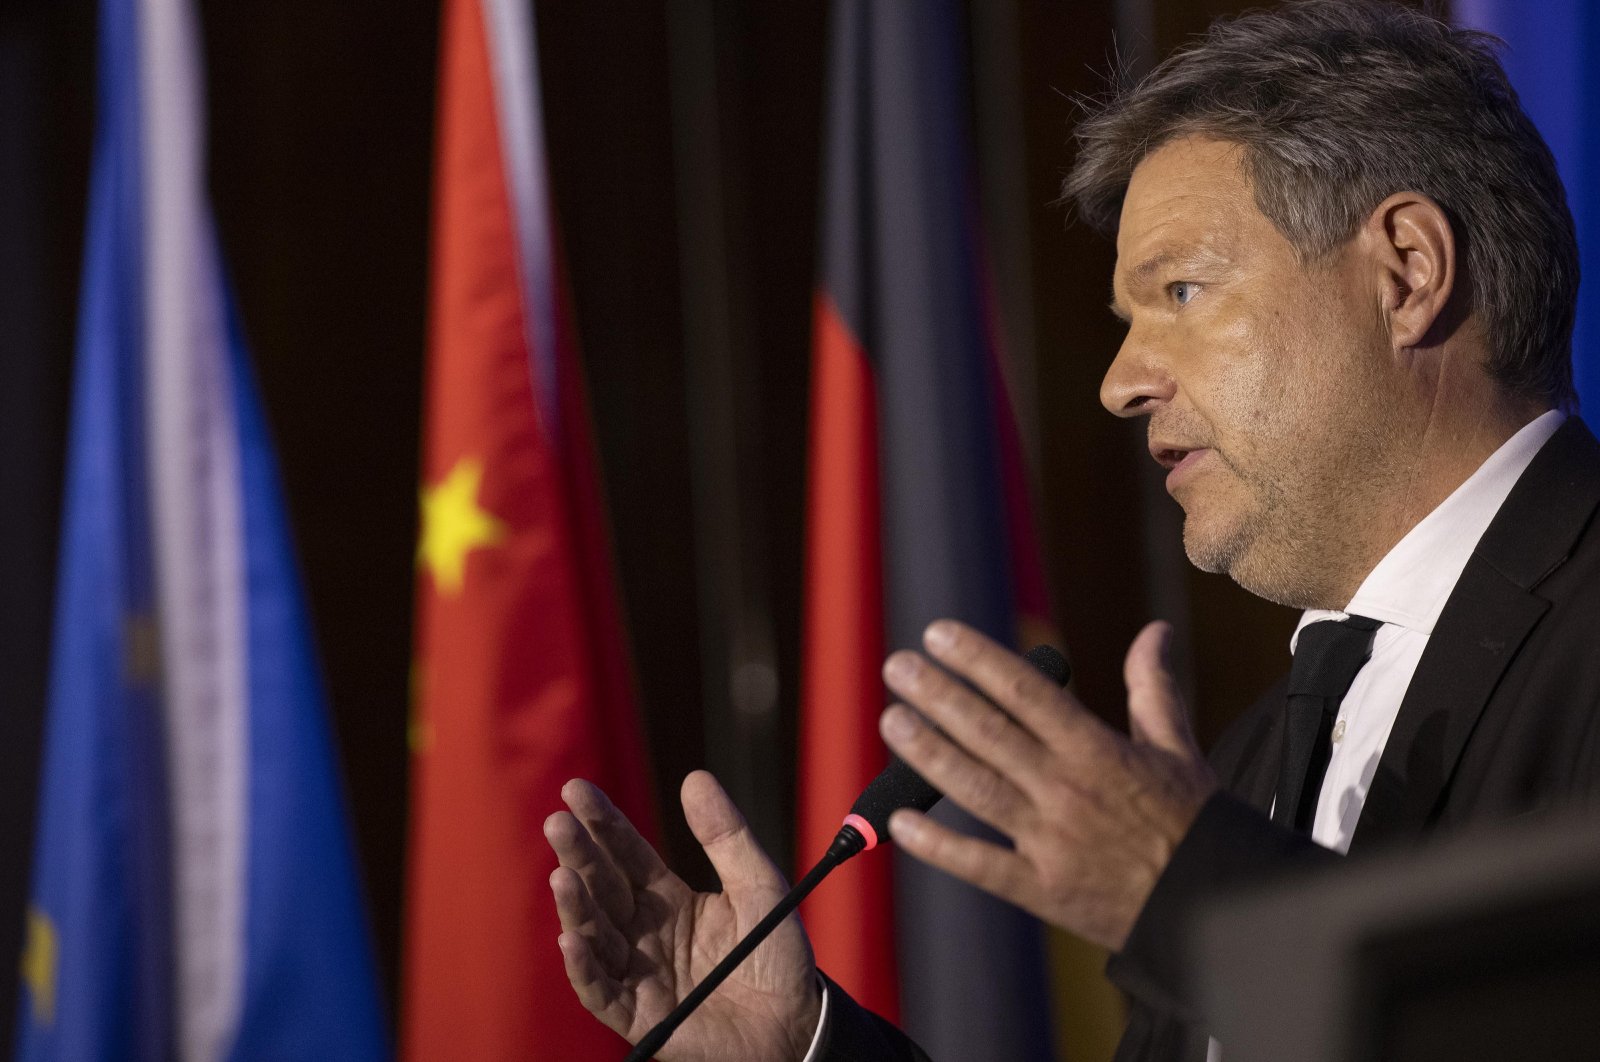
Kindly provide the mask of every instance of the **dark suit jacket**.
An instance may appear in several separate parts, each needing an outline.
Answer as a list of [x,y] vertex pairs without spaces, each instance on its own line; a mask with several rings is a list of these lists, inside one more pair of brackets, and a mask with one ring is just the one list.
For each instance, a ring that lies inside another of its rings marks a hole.
[[[1581,421],[1571,417],[1538,453],[1483,536],[1450,596],[1404,698],[1350,845],[1351,857],[1416,842],[1424,835],[1569,804],[1600,806],[1600,532],[1593,526],[1600,501],[1600,444]],[[1210,756],[1225,790],[1206,804],[1152,893],[1124,948],[1108,965],[1108,976],[1132,997],[1131,1019],[1117,1054],[1117,1062],[1202,1062],[1208,1036],[1187,979],[1185,943],[1195,907],[1230,885],[1317,864],[1337,865],[1341,857],[1271,823],[1266,815],[1275,787],[1281,746],[1282,682],[1230,728]],[[925,1061],[925,1054],[889,1024],[869,1014],[832,985],[829,1042],[820,1056],[828,1062]]]

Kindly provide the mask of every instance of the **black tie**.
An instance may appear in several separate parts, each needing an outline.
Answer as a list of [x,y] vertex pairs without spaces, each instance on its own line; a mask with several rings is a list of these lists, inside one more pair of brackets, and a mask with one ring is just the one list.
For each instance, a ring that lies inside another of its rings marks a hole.
[[1320,621],[1309,624],[1299,633],[1289,680],[1283,750],[1272,820],[1303,833],[1309,832],[1331,753],[1330,734],[1342,701],[1353,680],[1370,655],[1374,633],[1382,623],[1365,617],[1353,616],[1341,621]]

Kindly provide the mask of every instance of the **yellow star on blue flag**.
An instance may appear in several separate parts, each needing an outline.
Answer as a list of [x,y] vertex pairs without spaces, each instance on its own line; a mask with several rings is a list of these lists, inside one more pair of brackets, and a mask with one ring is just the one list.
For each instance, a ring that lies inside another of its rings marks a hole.
[[37,1025],[48,1027],[53,1023],[56,991],[58,952],[57,934],[54,924],[45,912],[36,906],[30,906],[27,917],[26,939],[21,965],[22,980],[28,990],[31,999],[33,1019]]

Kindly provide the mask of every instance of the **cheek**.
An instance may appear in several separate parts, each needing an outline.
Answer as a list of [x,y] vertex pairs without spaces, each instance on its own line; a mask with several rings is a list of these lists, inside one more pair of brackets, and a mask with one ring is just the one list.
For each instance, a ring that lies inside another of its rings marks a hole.
[[1248,449],[1254,435],[1276,422],[1287,404],[1294,400],[1291,389],[1293,382],[1284,371],[1286,341],[1278,322],[1269,315],[1236,314],[1217,320],[1207,336],[1208,384],[1204,398],[1197,400],[1219,433],[1221,445]]
[[1236,353],[1225,366],[1226,389],[1233,395],[1239,414],[1252,418],[1263,429],[1277,426],[1287,435],[1277,443],[1292,448],[1312,441],[1317,432],[1306,433],[1306,428],[1338,422],[1340,413],[1370,389],[1365,378],[1372,368],[1360,356],[1370,345],[1364,330],[1365,321],[1343,311],[1335,293],[1324,287],[1301,287],[1293,295],[1251,315],[1242,315],[1230,330]]

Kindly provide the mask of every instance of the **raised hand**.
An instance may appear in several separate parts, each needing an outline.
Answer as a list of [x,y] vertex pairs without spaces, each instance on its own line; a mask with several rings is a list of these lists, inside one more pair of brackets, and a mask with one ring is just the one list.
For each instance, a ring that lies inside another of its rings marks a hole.
[[[686,820],[722,881],[722,893],[696,893],[673,873],[598,787],[581,780],[568,781],[561,794],[570,811],[556,812],[545,821],[545,833],[561,864],[550,878],[563,930],[559,940],[567,974],[583,1005],[610,1028],[634,1043],[663,1018],[784,895],[788,886],[770,859],[759,847],[742,816],[714,778],[702,770],[686,777],[681,792]],[[680,1027],[658,1057],[664,1062],[698,1062],[724,1059],[745,1062],[798,1062],[805,1054],[817,1025],[821,999],[810,948],[797,917],[791,917]]]
[[893,750],[951,799],[1013,840],[1012,849],[957,833],[914,811],[898,810],[890,820],[891,836],[905,851],[1093,942],[1119,951],[1168,861],[1217,783],[1194,741],[1185,710],[1164,660],[1168,626],[1149,624],[1131,644],[1123,670],[1129,693],[1130,737],[1112,730],[1028,663],[971,629],[947,620],[930,625],[923,643],[943,671],[915,652],[894,653],[885,664],[885,680],[906,703],[891,706],[882,716],[881,730]]

